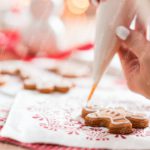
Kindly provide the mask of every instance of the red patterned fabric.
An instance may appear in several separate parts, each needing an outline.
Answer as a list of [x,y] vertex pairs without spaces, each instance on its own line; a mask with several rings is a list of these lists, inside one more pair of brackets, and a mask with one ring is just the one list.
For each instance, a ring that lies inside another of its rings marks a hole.
[[[0,49],[5,50],[3,51],[8,52],[14,55],[15,56],[19,57],[19,56],[16,49],[18,44],[21,42],[21,38],[19,32],[14,30],[1,30],[0,33]],[[44,56],[45,57],[56,59],[64,59],[70,56],[73,52],[79,50],[77,51],[82,51],[89,50],[93,48],[93,44],[91,43],[87,43],[82,45],[66,50],[62,50],[64,51],[58,53]],[[25,60],[30,60],[36,57],[37,56],[35,56],[28,55],[23,58]]]
[[44,144],[34,144],[22,143],[15,141],[11,139],[0,137],[0,141],[3,142],[7,142],[11,144],[12,144],[26,148],[28,148],[32,150],[105,150],[103,149],[92,149],[84,148],[70,147],[56,145]]

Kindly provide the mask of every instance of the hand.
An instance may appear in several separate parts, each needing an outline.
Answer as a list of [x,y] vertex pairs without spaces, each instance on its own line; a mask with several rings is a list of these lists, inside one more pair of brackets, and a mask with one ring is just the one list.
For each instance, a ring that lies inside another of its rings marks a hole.
[[97,6],[100,2],[100,0],[90,0],[91,3],[95,6]]
[[133,91],[141,94],[148,98],[150,98],[150,43],[146,38],[144,28],[145,27],[139,26],[133,31],[134,30],[130,30],[124,27],[118,27],[116,31],[117,36],[120,40],[120,42],[121,46],[119,51],[119,55],[122,65],[129,88]]

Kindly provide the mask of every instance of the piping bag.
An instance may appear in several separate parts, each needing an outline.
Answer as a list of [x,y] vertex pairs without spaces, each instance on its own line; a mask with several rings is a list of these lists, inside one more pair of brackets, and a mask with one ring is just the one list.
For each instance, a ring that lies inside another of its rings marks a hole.
[[94,76],[94,82],[92,88],[88,97],[88,101],[90,101],[95,90],[103,75],[106,70],[107,67],[115,54],[120,47],[119,41],[116,36],[115,33],[117,27],[120,26],[124,26],[129,27],[136,14],[135,0],[107,0],[103,2],[101,2],[98,8],[97,15],[96,35],[95,46],[95,50],[94,52],[95,56],[93,69],[94,67],[94,73],[93,78]]

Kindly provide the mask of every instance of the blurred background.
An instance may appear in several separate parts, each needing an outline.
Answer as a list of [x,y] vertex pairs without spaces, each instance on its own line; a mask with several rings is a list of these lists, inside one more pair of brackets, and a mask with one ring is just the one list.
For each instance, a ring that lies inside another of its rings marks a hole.
[[[96,10],[99,3],[92,3],[91,1],[95,2],[100,0],[0,0],[0,60],[15,59],[29,60],[36,57],[45,57],[57,59],[64,59],[68,58],[83,62],[92,64],[94,56],[94,41],[96,18]],[[119,61],[117,57],[114,58],[110,66],[111,73],[116,74],[116,70],[120,72],[120,65]]]
[[[95,27],[95,21],[96,7],[91,4],[89,0],[28,0],[0,0],[0,59],[25,58],[35,56],[48,56],[57,57],[66,56],[73,52],[74,53],[78,52],[78,50],[84,51],[87,50],[92,50],[93,46]],[[93,54],[91,51],[86,53],[87,57],[91,58]]]

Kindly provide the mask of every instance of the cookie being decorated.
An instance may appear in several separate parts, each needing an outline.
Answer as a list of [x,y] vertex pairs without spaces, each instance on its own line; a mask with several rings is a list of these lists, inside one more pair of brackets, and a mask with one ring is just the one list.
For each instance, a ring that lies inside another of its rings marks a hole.
[[137,114],[139,113],[134,114],[125,110],[126,109],[120,108],[106,108],[97,110],[95,109],[86,109],[86,113],[84,113],[83,112],[85,112],[85,108],[82,110],[82,117],[83,115],[83,114],[87,114],[88,115],[84,115],[85,125],[87,126],[98,127],[104,127],[108,128],[109,132],[115,134],[129,134],[133,132],[133,128],[139,128],[139,129],[148,127],[149,125],[149,121],[144,114]]
[[88,114],[93,113],[99,110],[101,108],[99,106],[95,105],[94,106],[88,105],[90,106],[86,105],[88,106],[83,107],[81,116],[83,117],[81,118],[85,118]]

